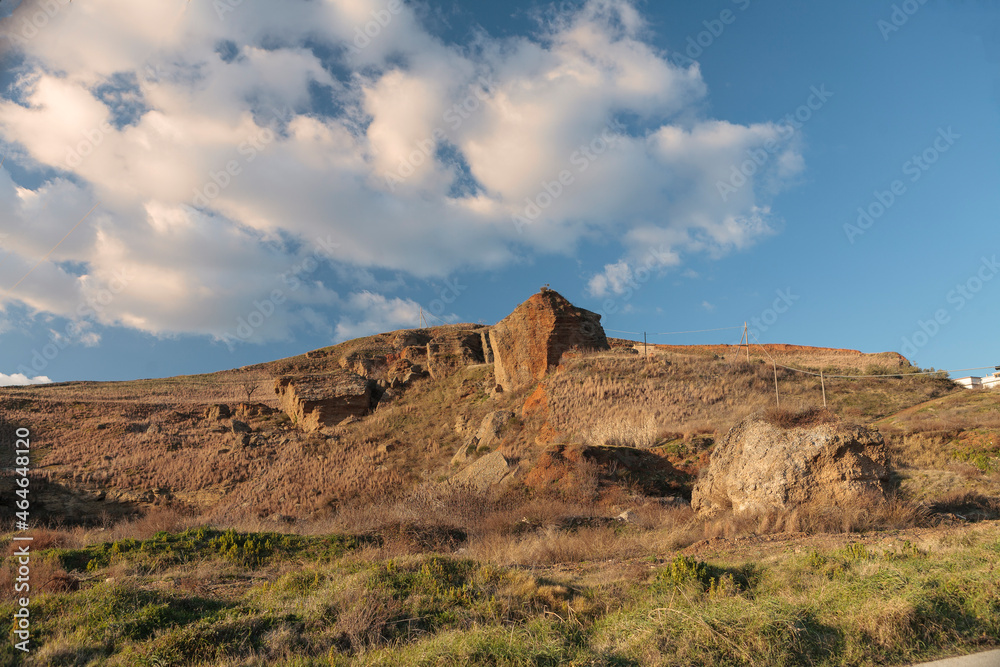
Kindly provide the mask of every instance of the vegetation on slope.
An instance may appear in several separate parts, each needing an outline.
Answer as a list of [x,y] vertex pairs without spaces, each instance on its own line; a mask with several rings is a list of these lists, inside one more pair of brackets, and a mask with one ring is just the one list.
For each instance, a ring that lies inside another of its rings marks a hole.
[[[1000,528],[995,524],[949,532],[919,531],[885,537],[826,538],[796,545],[747,540],[726,546],[619,559],[614,564],[575,559],[571,566],[521,568],[455,555],[397,552],[369,540],[346,537],[312,538],[190,530],[70,549],[49,548],[38,556],[58,570],[88,564],[68,577],[85,577],[82,586],[35,595],[33,611],[36,648],[23,662],[8,642],[0,651],[1,664],[54,665],[260,666],[379,665],[855,665],[900,664],[1000,643],[1000,582],[993,571],[1000,552]],[[0,614],[13,614],[13,601],[0,601]],[[204,541],[193,559],[189,546]]]

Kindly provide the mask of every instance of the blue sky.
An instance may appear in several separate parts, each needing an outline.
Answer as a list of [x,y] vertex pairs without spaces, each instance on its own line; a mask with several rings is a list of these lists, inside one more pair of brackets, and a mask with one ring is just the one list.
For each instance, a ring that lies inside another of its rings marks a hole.
[[[1000,364],[992,339],[1000,323],[1000,233],[1000,3],[985,0],[811,3],[757,0],[636,3],[614,0],[427,4],[378,0],[163,2],[150,7],[122,0],[1,2],[0,22],[0,382],[18,374],[55,380],[126,379],[218,370],[291,355],[366,333],[416,326],[421,308],[445,321],[494,323],[546,283],[578,305],[600,312],[607,330],[653,333],[734,327],[748,321],[760,341],[902,352],[920,366],[953,369]],[[654,343],[736,343],[739,330],[651,338]]]

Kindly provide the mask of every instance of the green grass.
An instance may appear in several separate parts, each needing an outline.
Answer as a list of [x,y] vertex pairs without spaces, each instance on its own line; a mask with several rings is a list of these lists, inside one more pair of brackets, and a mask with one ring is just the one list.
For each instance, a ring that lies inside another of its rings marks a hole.
[[[900,665],[953,653],[972,652],[1000,644],[1000,581],[994,567],[1000,555],[1000,525],[985,524],[933,542],[882,541],[878,546],[856,542],[835,548],[793,549],[794,543],[753,556],[696,558],[670,554],[643,577],[614,577],[521,570],[435,554],[368,560],[350,550],[351,538],[320,538],[199,531],[158,535],[152,540],[92,548],[88,563],[99,563],[97,554],[118,550],[105,565],[93,564],[81,591],[33,596],[32,615],[37,648],[22,664],[9,642],[0,651],[0,664],[53,665],[290,665],[453,665],[457,667],[579,665]],[[271,543],[271,554],[259,562],[226,556],[229,547]],[[213,595],[174,583],[188,573],[207,586],[231,586],[226,594]],[[173,560],[156,560],[163,572],[145,570],[150,562],[167,554]],[[10,619],[14,603],[4,603],[0,611]]]
[[254,568],[280,557],[309,558],[324,561],[335,559],[352,549],[379,541],[376,537],[336,536],[312,538],[276,533],[240,533],[232,530],[224,531],[201,527],[174,534],[162,532],[147,540],[126,539],[92,546],[81,549],[57,549],[51,550],[65,569],[95,571],[121,561],[140,563],[155,572],[166,567],[208,558],[222,559],[236,565]]

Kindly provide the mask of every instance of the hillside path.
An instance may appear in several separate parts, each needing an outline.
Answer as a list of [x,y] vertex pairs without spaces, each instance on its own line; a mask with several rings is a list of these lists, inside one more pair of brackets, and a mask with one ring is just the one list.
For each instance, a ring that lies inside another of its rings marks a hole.
[[959,657],[945,659],[913,666],[914,667],[1000,667],[1000,650],[989,651],[989,652]]

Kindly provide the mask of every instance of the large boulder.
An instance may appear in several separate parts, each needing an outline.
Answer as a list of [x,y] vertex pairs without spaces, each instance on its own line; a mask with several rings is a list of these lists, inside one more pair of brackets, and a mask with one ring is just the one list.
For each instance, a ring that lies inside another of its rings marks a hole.
[[843,505],[864,496],[884,496],[889,476],[889,464],[886,446],[880,433],[864,427],[839,423],[822,423],[784,428],[771,423],[758,413],[741,421],[715,446],[706,473],[697,481],[692,494],[692,508],[698,513],[710,516],[729,509],[740,511],[760,511],[789,509],[808,503]]
[[494,358],[494,369],[497,384],[505,391],[521,389],[544,377],[550,368],[558,365],[564,352],[572,349],[587,350],[610,350],[605,333],[600,324],[601,315],[574,306],[554,290],[544,289],[520,305],[509,315],[491,328],[489,336]]
[[338,424],[349,417],[361,417],[370,413],[375,402],[374,382],[349,371],[340,370],[329,374],[280,377],[276,382],[275,392],[279,397],[281,408],[299,427],[308,432],[315,431],[321,428]]
[[497,450],[479,459],[452,477],[451,481],[453,485],[459,486],[482,492],[500,484],[511,480],[518,469],[518,465],[514,463]]

